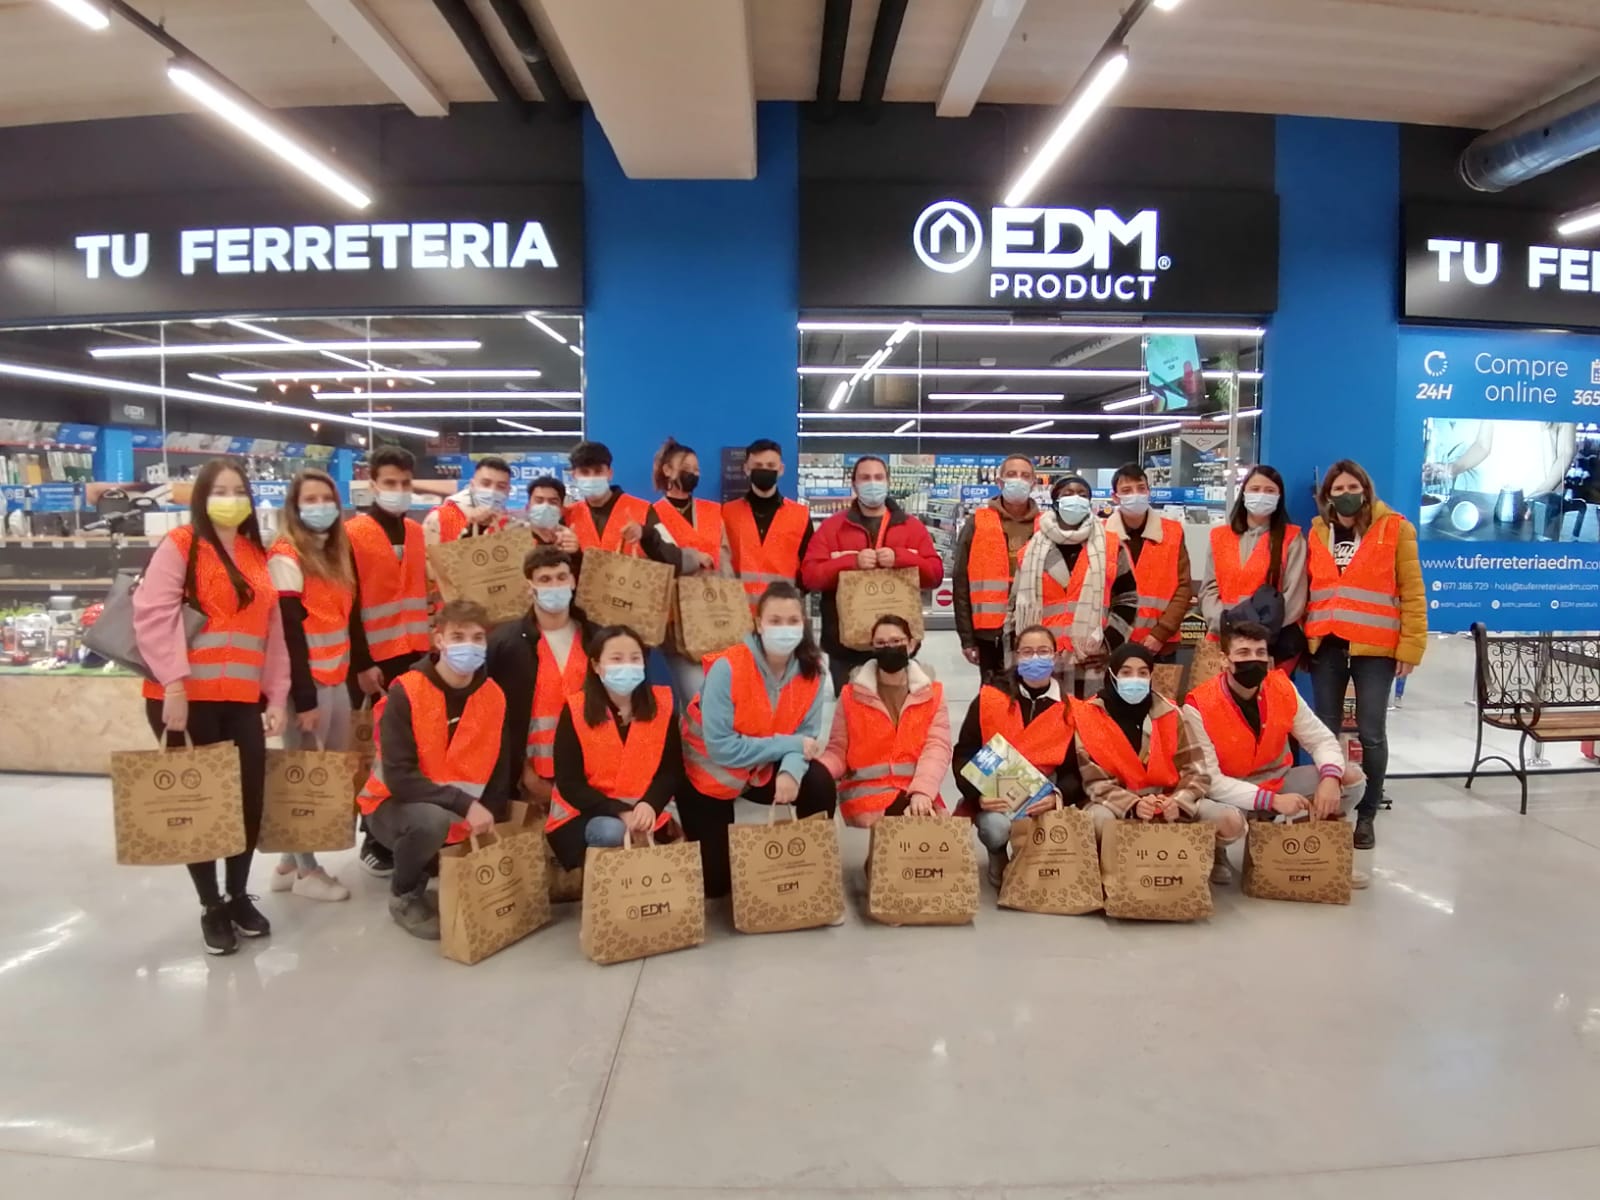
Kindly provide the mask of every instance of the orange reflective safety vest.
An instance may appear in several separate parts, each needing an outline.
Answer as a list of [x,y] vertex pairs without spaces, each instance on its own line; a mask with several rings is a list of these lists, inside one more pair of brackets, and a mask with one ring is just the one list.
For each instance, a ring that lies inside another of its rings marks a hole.
[[299,563],[303,579],[301,597],[306,613],[304,627],[312,677],[320,686],[335,686],[344,682],[347,677],[350,659],[349,620],[354,598],[353,591],[305,570],[295,545],[287,538],[280,538],[270,550],[269,557],[284,557]]
[[[466,530],[470,522],[463,510],[453,498],[444,501],[437,509],[440,542],[452,542],[459,539]],[[498,533],[507,527],[509,519],[504,513],[500,513],[486,526],[482,528],[485,533]]]
[[693,501],[694,524],[688,522],[670,500],[663,497],[653,504],[661,525],[665,526],[678,546],[698,550],[720,562],[723,533],[722,506],[717,503],[698,499]]
[[[279,596],[271,581],[264,554],[243,537],[236,538],[234,564],[253,592],[251,603],[241,608],[234,588],[219,554],[203,538],[195,551],[192,598],[207,616],[206,624],[188,646],[189,671],[185,691],[190,701],[221,701],[255,703],[261,699],[271,617]],[[186,561],[195,537],[193,526],[182,526],[167,535]],[[142,685],[142,695],[148,699],[163,700],[164,687],[148,680]]]
[[857,699],[858,686],[852,683],[845,688],[839,702],[845,719],[847,738],[844,774],[837,785],[841,813],[848,823],[869,812],[885,812],[911,784],[934,717],[944,704],[942,684],[934,681],[931,701],[903,707],[899,722],[894,722],[887,711]]
[[985,684],[979,694],[979,714],[981,735],[985,744],[998,733],[1041,773],[1052,775],[1066,759],[1074,732],[1070,706],[1058,702],[1024,726],[1020,705],[1000,689]]
[[[607,718],[601,726],[589,727],[584,718],[584,694],[575,691],[565,702],[584,753],[585,774],[590,785],[605,796],[618,801],[636,801],[642,798],[660,770],[668,730],[674,715],[670,688],[652,687],[656,702],[656,717],[649,722],[633,719],[625,743],[608,708]],[[578,810],[563,798],[558,787],[553,793],[545,830],[552,833],[580,815]],[[670,817],[664,812],[658,814],[654,829],[665,827]]]
[[[486,680],[471,696],[457,724],[454,736],[450,735],[447,706],[443,691],[419,670],[408,671],[396,681],[405,689],[411,707],[412,731],[421,772],[435,784],[458,788],[480,801],[498,763],[505,703],[502,691],[492,680]],[[388,695],[383,696],[374,707],[374,763],[371,775],[356,800],[363,814],[370,814],[392,795],[384,781],[379,733]],[[471,832],[466,821],[457,821],[450,826],[447,843],[463,842]]]
[[[972,513],[973,533],[970,545],[967,569],[973,628],[979,631],[1000,631],[1004,626],[1013,574],[1013,565],[1001,516],[990,504],[984,504]],[[1040,517],[1036,513],[1033,524],[1036,533]]]
[[1270,671],[1258,694],[1261,733],[1259,739],[1241,712],[1225,676],[1220,674],[1189,693],[1186,701],[1200,713],[1207,736],[1213,744],[1221,771],[1230,778],[1250,782],[1260,789],[1274,793],[1280,791],[1294,758],[1289,743],[1300,697],[1289,677],[1282,671]]
[[1103,708],[1090,702],[1073,699],[1071,703],[1079,743],[1092,761],[1115,778],[1126,790],[1143,794],[1158,792],[1176,785],[1181,778],[1175,760],[1178,741],[1178,711],[1172,709],[1152,719],[1148,762],[1141,760],[1138,748],[1131,745],[1119,726]]
[[1398,646],[1401,625],[1396,553],[1402,519],[1398,513],[1389,513],[1373,523],[1363,536],[1350,563],[1341,574],[1330,546],[1316,535],[1308,539],[1309,600],[1305,633],[1310,637],[1336,635],[1348,641],[1393,650]]
[[[1075,607],[1081,597],[1088,565],[1087,547],[1079,554],[1065,589],[1046,572],[1042,579],[1043,625],[1055,631],[1058,652],[1069,652],[1074,649],[1070,631]],[[1104,530],[1105,555],[1103,595],[1097,599],[1104,614],[1109,612],[1120,552],[1121,540],[1113,531]],[[1019,564],[1026,551],[1025,546],[1018,556]]]
[[[1210,532],[1210,545],[1214,578],[1217,584],[1219,599],[1224,609],[1232,607],[1247,599],[1268,581],[1271,532],[1262,533],[1256,543],[1247,562],[1241,560],[1241,535],[1234,533],[1230,525],[1224,524],[1213,527]],[[1287,525],[1284,532],[1280,576],[1287,566],[1290,545],[1302,534],[1299,526]]]
[[364,513],[346,522],[361,593],[361,620],[372,660],[379,661],[428,651],[430,643],[424,534],[419,523],[406,517],[403,553],[398,559],[386,531],[373,516]]
[[644,526],[651,507],[643,500],[627,494],[617,496],[602,535],[597,528],[589,504],[582,499],[565,507],[562,522],[571,529],[578,541],[581,551],[597,548],[638,557],[644,557],[640,544],[624,545],[622,538],[623,530],[632,523]]
[[741,580],[752,607],[770,584],[777,582],[794,583],[799,573],[801,547],[810,524],[810,513],[807,507],[793,501],[783,500],[763,540],[748,498],[724,503],[722,510],[734,569]]
[[[1179,559],[1184,533],[1182,524],[1175,520],[1153,516],[1146,519],[1160,521],[1161,535],[1159,540],[1143,539],[1138,559],[1133,565],[1138,588],[1138,614],[1128,640],[1137,642],[1144,635],[1153,633],[1179,588]],[[1181,634],[1176,632],[1167,644],[1175,646],[1181,639]]]
[[568,698],[582,688],[587,667],[587,659],[582,647],[582,631],[575,631],[565,665],[557,664],[553,651],[542,633],[537,636],[537,669],[531,707],[526,751],[527,761],[541,778],[550,779],[554,776],[553,746],[560,713]]
[[[796,734],[811,708],[821,684],[821,674],[809,680],[798,671],[780,691],[776,708],[770,702],[761,670],[748,644],[741,642],[724,652],[731,669],[731,693],[735,732],[748,737],[768,737]],[[751,768],[731,767],[714,762],[707,748],[703,726],[701,697],[696,694],[684,714],[681,732],[686,774],[691,785],[705,797],[733,800],[750,787],[763,785],[774,777],[776,763],[767,763]]]

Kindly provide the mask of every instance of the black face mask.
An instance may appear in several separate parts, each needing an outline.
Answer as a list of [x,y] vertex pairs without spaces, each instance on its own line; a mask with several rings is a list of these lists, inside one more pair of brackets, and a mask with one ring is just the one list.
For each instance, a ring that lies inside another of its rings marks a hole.
[[1242,688],[1251,689],[1260,687],[1264,682],[1271,668],[1271,663],[1259,660],[1232,662],[1232,672],[1235,680]]
[[761,491],[769,491],[776,487],[779,476],[779,470],[768,468],[758,468],[750,470],[749,479],[752,486]]
[[881,673],[898,673],[906,669],[911,658],[908,647],[899,646],[875,649],[874,656]]
[[676,480],[676,486],[685,493],[693,493],[700,482],[700,476],[697,472],[688,471],[680,473]]

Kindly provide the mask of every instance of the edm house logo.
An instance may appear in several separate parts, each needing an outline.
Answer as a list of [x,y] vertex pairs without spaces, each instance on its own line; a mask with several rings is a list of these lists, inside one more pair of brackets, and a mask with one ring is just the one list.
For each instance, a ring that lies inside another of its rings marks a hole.
[[925,207],[912,230],[913,249],[924,266],[943,274],[956,274],[970,268],[988,244],[988,294],[990,299],[1151,302],[1159,272],[1171,268],[1171,259],[1158,253],[1159,214],[1155,209],[1142,209],[1128,218],[1107,207],[1089,211],[1070,208],[997,206],[990,209],[988,230],[974,209],[957,200],[941,200]]

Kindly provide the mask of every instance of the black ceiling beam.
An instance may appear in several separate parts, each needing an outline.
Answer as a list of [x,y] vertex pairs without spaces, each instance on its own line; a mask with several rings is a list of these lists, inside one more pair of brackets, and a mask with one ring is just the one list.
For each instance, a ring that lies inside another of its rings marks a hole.
[[567,120],[577,114],[578,107],[566,89],[549,58],[532,22],[519,0],[491,0],[491,6],[533,79],[546,106],[557,116]]
[[814,115],[821,120],[831,119],[837,111],[849,28],[854,0],[826,0],[820,50]]
[[864,74],[860,100],[862,114],[869,119],[875,118],[881,106],[888,76],[909,0],[882,0],[878,9]]
[[485,32],[465,0],[433,0],[434,6],[446,22],[478,72],[498,101],[522,118],[530,113],[530,104],[521,94],[495,52]]

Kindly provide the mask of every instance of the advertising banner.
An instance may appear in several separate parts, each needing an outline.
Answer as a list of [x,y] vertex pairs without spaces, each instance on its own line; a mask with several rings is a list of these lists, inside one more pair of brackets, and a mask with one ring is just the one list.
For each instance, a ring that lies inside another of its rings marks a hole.
[[1510,331],[1410,328],[1399,333],[1398,466],[1407,489],[1399,504],[1417,524],[1422,567],[1428,594],[1430,629],[1460,632],[1479,620],[1496,632],[1600,629],[1600,337]]

